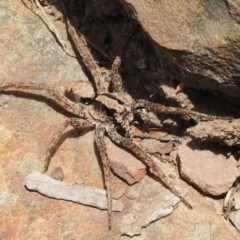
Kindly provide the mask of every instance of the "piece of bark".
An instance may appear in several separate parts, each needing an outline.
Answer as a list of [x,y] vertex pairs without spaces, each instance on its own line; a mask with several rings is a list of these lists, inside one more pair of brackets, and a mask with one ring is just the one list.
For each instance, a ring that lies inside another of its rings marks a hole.
[[[54,179],[46,175],[42,174],[38,172],[33,172],[27,176],[26,181],[26,186],[29,190],[33,190],[51,198],[59,199],[63,200],[70,201],[94,207],[101,209],[107,209],[107,202],[106,191],[102,189],[80,185],[69,185],[60,181]],[[123,211],[123,204],[118,201],[114,200],[112,206],[114,211]]]

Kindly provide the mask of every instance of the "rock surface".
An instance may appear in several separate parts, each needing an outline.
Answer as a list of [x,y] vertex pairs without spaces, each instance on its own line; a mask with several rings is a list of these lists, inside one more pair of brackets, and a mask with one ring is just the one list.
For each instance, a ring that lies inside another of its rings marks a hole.
[[[137,210],[137,217],[140,217],[150,199],[158,194],[162,196],[169,195],[169,191],[153,179],[147,177],[143,178],[144,183],[138,194],[129,193],[134,199],[126,199],[126,211],[113,214],[113,231],[108,231],[108,219],[107,212],[97,209],[65,201],[51,199],[34,192],[28,191],[24,186],[26,177],[33,171],[42,171],[46,150],[54,135],[65,121],[66,117],[61,111],[37,96],[13,95],[6,95],[0,94],[0,103],[1,122],[0,129],[0,180],[1,184],[0,199],[0,239],[49,239],[58,240],[77,239],[81,240],[90,239],[109,240],[116,239],[125,240],[129,239],[138,240],[147,239],[152,240],[161,235],[162,239],[221,239],[223,235],[226,240],[234,240],[239,238],[239,234],[234,227],[220,216],[223,201],[217,201],[203,196],[177,177],[171,180],[175,185],[188,190],[187,198],[193,204],[194,208],[191,212],[181,203],[171,214],[141,230],[141,234],[132,238],[125,236],[119,237],[121,233],[119,229],[130,220],[134,220],[136,212],[131,210],[136,206]],[[1,1],[0,15],[1,37],[1,49],[0,56],[2,60],[0,68],[0,81],[22,81],[29,80],[54,86],[63,92],[68,83],[78,80],[87,80],[77,60],[66,55],[41,20],[24,7],[21,1]],[[55,153],[50,164],[49,173],[57,167],[61,166],[64,173],[64,183],[78,182],[98,188],[104,189],[101,169],[94,148],[94,132],[80,132],[70,131],[65,134],[66,138]],[[171,165],[159,163],[167,168],[166,175],[173,174],[178,177],[178,171]],[[129,189],[128,185],[118,179],[122,184],[114,189]],[[124,196],[124,190],[117,197]],[[141,201],[145,204],[135,204],[135,198],[137,203]],[[65,34],[65,29],[61,33]]]
[[153,154],[156,153],[163,154],[167,154],[171,152],[173,148],[173,144],[171,143],[163,143],[154,139],[143,139],[139,144],[140,147],[144,148],[146,152]]
[[160,59],[163,61],[163,65],[170,67],[177,75],[179,80],[184,82],[189,86],[209,90],[215,93],[220,93],[226,97],[234,99],[240,99],[240,70],[239,57],[240,51],[240,28],[239,21],[240,17],[239,12],[240,7],[238,1],[226,0],[217,0],[209,1],[205,0],[195,1],[184,1],[170,0],[158,1],[150,0],[146,1],[132,0],[125,0],[134,7],[137,13],[139,21],[145,30],[150,36]]
[[239,119],[235,119],[231,121],[216,120],[208,122],[200,122],[195,126],[191,128],[188,129],[188,134],[193,138],[199,141],[204,141],[217,142],[221,144],[225,144],[229,146],[239,145],[240,130],[240,121]]
[[180,172],[183,177],[189,182],[198,188],[203,192],[210,195],[217,196],[227,192],[233,184],[240,174],[240,170],[235,166],[236,161],[232,155],[227,159],[223,152],[218,146],[214,146],[210,147],[202,146],[192,141],[185,141],[178,149],[178,154],[180,165]]
[[105,137],[106,146],[107,148],[107,152],[113,171],[119,176],[125,180],[128,184],[132,184],[138,182],[145,176],[146,172],[146,167],[141,161],[134,157],[131,153],[127,152],[124,150],[115,145],[108,137]]
[[82,98],[86,98],[91,99],[95,97],[95,93],[93,88],[91,84],[89,82],[83,81],[76,81],[78,82],[73,82],[71,83],[67,86],[66,87],[65,93],[68,98],[75,102],[80,102]]
[[[156,184],[147,177],[140,183],[135,192],[135,197],[130,200],[130,204],[128,208],[135,214],[128,213],[124,216],[124,220],[128,218],[128,224],[123,225],[121,229],[121,233],[130,237],[141,234],[142,228],[147,227],[151,223],[172,213],[178,202],[179,204],[179,198],[174,195],[175,194],[170,193],[166,193],[165,190],[160,192],[158,190],[154,193],[149,194],[149,192],[146,187],[146,183],[155,185]],[[182,196],[186,196],[186,191],[178,188],[182,195]],[[134,194],[132,193],[128,193],[128,197],[129,196]],[[130,192],[133,190],[129,189]]]

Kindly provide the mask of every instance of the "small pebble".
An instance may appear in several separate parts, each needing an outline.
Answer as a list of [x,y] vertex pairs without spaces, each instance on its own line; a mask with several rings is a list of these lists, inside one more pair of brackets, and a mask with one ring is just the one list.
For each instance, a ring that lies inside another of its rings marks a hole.
[[63,181],[64,176],[63,171],[61,167],[57,167],[51,172],[50,176],[55,179],[61,181]]

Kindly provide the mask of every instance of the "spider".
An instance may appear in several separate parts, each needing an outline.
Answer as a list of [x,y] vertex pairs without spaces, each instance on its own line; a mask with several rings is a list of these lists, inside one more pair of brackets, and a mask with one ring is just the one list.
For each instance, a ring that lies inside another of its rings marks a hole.
[[[90,101],[86,101],[75,94],[76,89],[70,88],[67,93],[72,99],[79,100],[78,102],[73,101],[66,97],[55,89],[44,84],[40,84],[29,82],[18,83],[14,82],[0,85],[0,91],[4,92],[19,91],[24,91],[32,93],[41,92],[47,95],[51,99],[55,101],[58,105],[70,113],[74,116],[67,119],[54,136],[52,141],[46,152],[44,172],[48,170],[52,155],[58,144],[61,137],[68,126],[71,126],[76,129],[95,129],[95,141],[98,152],[103,165],[103,172],[107,195],[107,201],[109,220],[109,228],[111,228],[112,204],[110,175],[111,164],[108,158],[104,137],[106,134],[114,142],[134,155],[145,164],[146,164],[151,172],[155,176],[190,209],[193,207],[182,197],[180,193],[168,179],[158,165],[156,165],[149,155],[132,141],[134,137],[134,133],[132,129],[133,122],[140,118],[139,125],[143,122],[145,125],[154,124],[159,127],[161,124],[157,117],[157,113],[174,115],[191,116],[210,119],[210,116],[200,113],[181,108],[173,107],[167,107],[158,103],[154,103],[144,100],[140,100],[134,101],[128,93],[123,90],[122,85],[122,80],[118,70],[121,64],[121,60],[119,56],[116,57],[110,70],[98,67],[88,47],[84,36],[77,32],[66,17],[66,23],[68,31],[78,52],[81,57],[83,62],[90,72],[93,78],[96,95]],[[140,137],[151,137],[149,133]]]

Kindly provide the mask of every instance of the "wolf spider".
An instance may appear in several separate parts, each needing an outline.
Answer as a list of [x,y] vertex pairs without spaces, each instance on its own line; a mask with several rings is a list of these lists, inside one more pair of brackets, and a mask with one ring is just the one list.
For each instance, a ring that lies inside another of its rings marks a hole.
[[[68,18],[66,18],[66,25],[69,33],[78,52],[81,57],[83,62],[91,74],[94,82],[96,94],[87,104],[80,97],[79,102],[72,101],[56,90],[44,84],[40,84],[31,82],[25,82],[19,83],[13,82],[0,85],[0,91],[4,92],[19,91],[24,91],[32,93],[40,92],[47,94],[48,97],[56,102],[61,107],[71,113],[74,117],[68,118],[55,135],[46,153],[44,172],[46,172],[50,163],[51,157],[61,137],[68,126],[71,126],[76,129],[95,129],[95,141],[98,152],[103,165],[103,172],[107,195],[107,201],[109,220],[109,227],[111,226],[112,204],[110,173],[111,164],[108,157],[104,140],[105,133],[109,136],[111,140],[130,152],[143,162],[156,177],[189,208],[192,209],[192,206],[182,197],[180,193],[168,179],[158,165],[156,165],[149,155],[146,153],[132,141],[134,134],[131,129],[132,123],[141,117],[140,126],[142,121],[146,124],[153,123],[160,125],[158,118],[153,114],[153,118],[149,117],[148,112],[166,114],[209,118],[210,116],[196,112],[181,108],[173,107],[167,107],[157,103],[153,103],[143,100],[134,101],[129,94],[123,91],[122,86],[122,79],[118,72],[122,60],[117,56],[112,65],[110,70],[98,67],[88,47],[85,39],[71,24]],[[74,89],[70,89],[69,94],[74,96]],[[139,137],[151,137],[150,134],[145,134]]]

